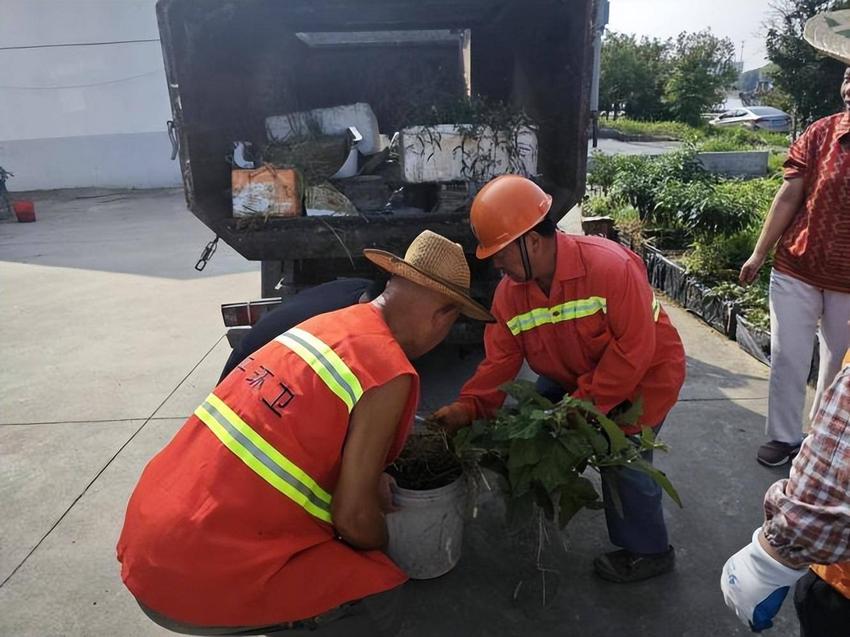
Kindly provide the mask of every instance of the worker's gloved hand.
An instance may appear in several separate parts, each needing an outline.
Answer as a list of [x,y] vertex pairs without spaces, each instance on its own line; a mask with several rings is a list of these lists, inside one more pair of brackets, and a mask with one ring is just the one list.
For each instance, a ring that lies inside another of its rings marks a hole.
[[429,416],[428,420],[433,423],[444,429],[451,435],[462,428],[470,425],[473,419],[466,407],[461,402],[454,402],[450,404],[442,407]]
[[807,571],[793,569],[782,564],[769,555],[759,541],[762,531],[761,526],[753,533],[752,542],[734,555],[724,565],[720,583],[726,605],[733,610],[741,621],[756,633],[773,626],[772,618],[778,613],[788,591]]

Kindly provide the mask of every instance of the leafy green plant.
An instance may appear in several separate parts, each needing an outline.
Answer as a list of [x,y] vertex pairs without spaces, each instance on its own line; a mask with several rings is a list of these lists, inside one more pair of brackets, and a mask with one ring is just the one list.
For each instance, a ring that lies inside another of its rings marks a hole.
[[587,468],[598,471],[606,468],[625,467],[646,473],[681,507],[681,499],[665,474],[644,459],[641,454],[648,450],[667,450],[664,445],[656,441],[650,429],[644,429],[640,436],[627,437],[620,427],[636,423],[641,412],[640,401],[609,416],[604,415],[590,403],[567,396],[556,404],[537,393],[532,382],[520,381],[503,387],[517,402],[516,407],[504,408],[490,421],[478,421],[456,435],[453,442],[455,451],[465,465],[491,469],[504,478],[509,521],[517,524],[527,521],[537,506],[546,518],[563,528],[581,508],[601,508],[602,501],[592,482],[582,475]]
[[617,221],[634,219],[639,220],[637,212],[632,206],[622,199],[612,195],[606,195],[593,195],[584,197],[581,204],[582,212],[582,216],[609,216]]
[[622,162],[620,159],[622,155],[607,154],[599,150],[595,150],[591,155],[588,167],[587,176],[587,186],[592,189],[600,190],[603,194],[607,194],[613,186],[620,171]]
[[788,154],[781,152],[772,151],[768,158],[768,174],[771,176],[781,175],[783,172],[783,166]]
[[725,181],[714,183],[704,181],[682,182],[668,179],[657,191],[655,209],[653,218],[657,222],[675,223],[685,228],[696,238],[705,237],[732,236],[754,225],[760,218],[763,192],[760,188],[747,185],[743,182]]
[[709,181],[712,177],[697,160],[694,148],[690,146],[679,151],[655,157],[630,156],[622,161],[611,191],[614,195],[625,199],[639,212],[641,220],[655,224],[667,222],[674,223],[674,217],[670,215],[660,219],[671,207],[658,209],[658,197],[660,192],[667,184],[675,182],[685,183]]
[[728,282],[717,285],[711,289],[710,296],[731,300],[737,303],[749,322],[756,327],[768,332],[770,328],[769,291],[767,280],[762,279],[749,287],[743,287],[735,283]]
[[751,254],[757,239],[757,232],[748,230],[729,236],[710,237],[696,240],[683,258],[683,264],[689,273],[696,276],[705,283],[712,284],[728,281],[737,281],[739,270],[741,266]]

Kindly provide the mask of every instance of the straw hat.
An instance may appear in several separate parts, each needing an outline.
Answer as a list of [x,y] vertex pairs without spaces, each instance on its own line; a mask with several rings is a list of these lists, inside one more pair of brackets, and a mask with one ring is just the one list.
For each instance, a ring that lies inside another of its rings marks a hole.
[[408,248],[403,259],[386,251],[374,249],[365,249],[363,253],[365,257],[379,267],[393,275],[402,277],[422,286],[438,292],[459,304],[461,313],[473,319],[491,322],[495,320],[488,310],[470,298],[470,272],[462,247],[444,237],[429,230],[425,230],[414,239]]
[[806,41],[819,51],[844,63],[850,65],[850,10],[840,10],[818,14],[808,20],[804,29],[804,37]]

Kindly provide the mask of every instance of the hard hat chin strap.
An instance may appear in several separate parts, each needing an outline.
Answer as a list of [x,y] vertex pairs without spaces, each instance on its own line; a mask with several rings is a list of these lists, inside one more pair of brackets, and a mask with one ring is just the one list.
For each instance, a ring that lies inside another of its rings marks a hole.
[[533,279],[533,275],[525,239],[526,235],[524,234],[517,239],[523,265],[525,277],[524,281],[528,282]]

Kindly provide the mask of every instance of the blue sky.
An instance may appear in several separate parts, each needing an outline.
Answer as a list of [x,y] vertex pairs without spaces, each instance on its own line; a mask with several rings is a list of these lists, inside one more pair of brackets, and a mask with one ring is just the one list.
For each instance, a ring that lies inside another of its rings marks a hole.
[[764,45],[764,22],[771,16],[770,0],[610,0],[610,13],[609,28],[615,31],[665,38],[674,36],[683,31],[697,31],[709,27],[717,35],[729,37],[736,44],[736,61],[740,55],[742,41],[744,45],[743,57],[745,70],[759,67],[767,63]]

